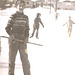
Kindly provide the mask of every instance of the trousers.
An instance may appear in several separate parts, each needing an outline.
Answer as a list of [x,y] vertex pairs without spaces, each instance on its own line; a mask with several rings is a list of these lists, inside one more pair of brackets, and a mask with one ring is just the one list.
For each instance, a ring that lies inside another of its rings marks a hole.
[[34,28],[33,26],[32,38],[34,36],[35,30],[37,30],[36,33],[36,38],[37,36],[38,38],[39,28]]
[[15,63],[16,56],[18,51],[19,51],[20,55],[21,63],[22,61],[22,66],[24,74],[25,75],[30,75],[30,64],[28,59],[28,55],[25,51],[26,47],[27,49],[27,44],[25,44],[22,42],[16,41],[18,42],[10,42],[9,40],[9,70],[8,75],[14,75]]

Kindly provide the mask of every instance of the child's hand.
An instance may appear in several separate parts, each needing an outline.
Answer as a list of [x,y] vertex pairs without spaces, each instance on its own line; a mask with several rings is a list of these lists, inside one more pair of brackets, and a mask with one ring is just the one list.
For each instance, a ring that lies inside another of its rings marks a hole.
[[43,27],[44,29],[44,24]]
[[24,43],[24,44],[28,43],[28,37],[26,37]]
[[64,23],[63,26],[65,25]]

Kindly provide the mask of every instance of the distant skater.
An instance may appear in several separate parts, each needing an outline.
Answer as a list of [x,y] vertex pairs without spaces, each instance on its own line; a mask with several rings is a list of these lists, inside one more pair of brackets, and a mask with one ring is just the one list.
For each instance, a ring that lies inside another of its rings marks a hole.
[[75,24],[75,21],[74,23],[71,19],[71,16],[69,16],[69,18],[68,22],[67,22],[62,26],[67,25],[68,29],[69,38],[71,36],[72,28],[72,24]]
[[58,19],[59,13],[56,12],[55,15],[55,20],[57,20]]
[[34,35],[36,29],[36,38],[39,39],[38,35],[40,24],[43,26],[44,29],[44,26],[42,22],[40,16],[42,15],[39,13],[37,13],[37,15],[35,19],[34,18],[33,30],[32,35],[30,37],[31,39]]

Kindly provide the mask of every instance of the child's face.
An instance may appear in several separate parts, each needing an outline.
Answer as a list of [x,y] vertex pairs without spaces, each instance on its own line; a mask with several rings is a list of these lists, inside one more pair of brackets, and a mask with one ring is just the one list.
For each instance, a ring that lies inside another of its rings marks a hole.
[[41,15],[38,15],[39,19]]
[[18,11],[23,12],[24,8],[25,8],[24,3],[20,3],[18,6]]
[[71,17],[69,17],[69,20],[71,20]]

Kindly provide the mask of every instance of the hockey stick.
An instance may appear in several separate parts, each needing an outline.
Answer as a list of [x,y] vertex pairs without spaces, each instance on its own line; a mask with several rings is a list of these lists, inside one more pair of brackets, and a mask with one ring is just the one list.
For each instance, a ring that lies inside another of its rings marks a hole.
[[[29,42],[27,43],[36,45],[40,46],[44,46],[43,45],[35,43]],[[16,39],[14,39],[15,41],[24,42],[24,41]],[[0,37],[4,38],[8,38],[9,40],[9,37],[5,36],[0,36]]]

